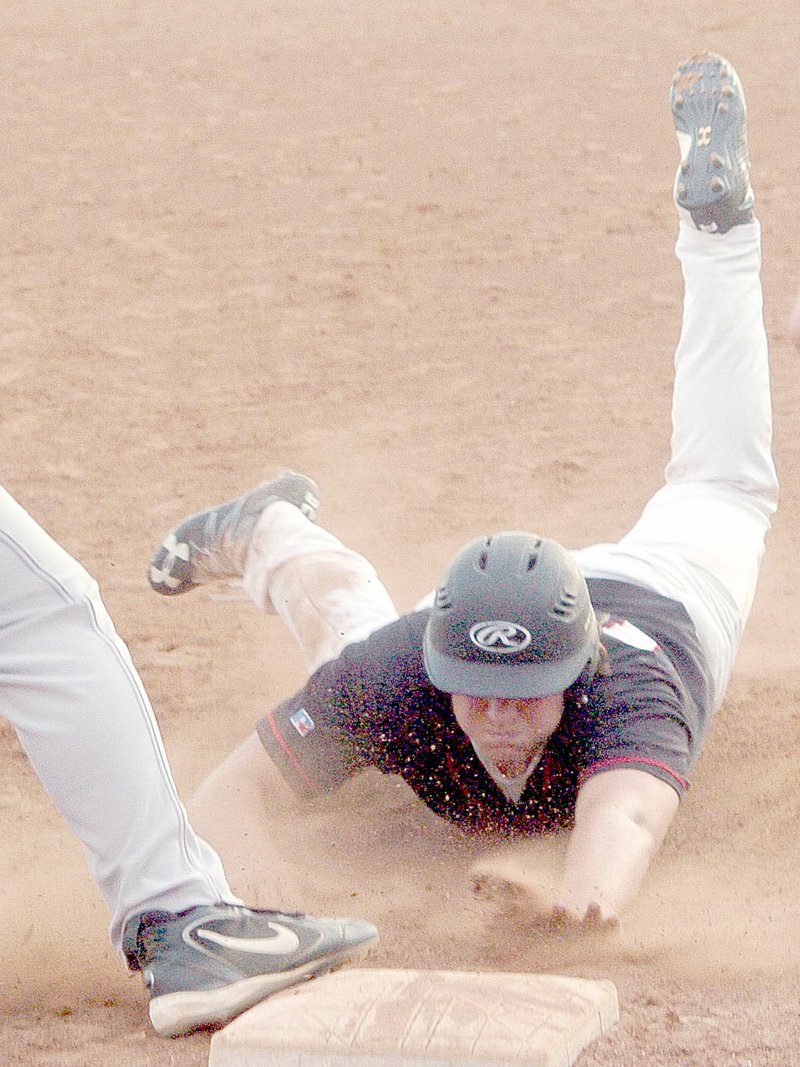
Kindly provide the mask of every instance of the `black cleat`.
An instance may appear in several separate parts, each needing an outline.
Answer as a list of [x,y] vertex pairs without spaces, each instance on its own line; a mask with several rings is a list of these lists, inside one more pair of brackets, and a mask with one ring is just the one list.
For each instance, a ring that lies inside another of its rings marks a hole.
[[319,505],[318,488],[310,478],[287,470],[271,481],[263,483],[237,498],[188,517],[167,534],[151,560],[148,575],[151,588],[164,595],[177,595],[204,583],[242,576],[251,539],[260,515],[267,506],[279,500],[293,504],[312,522],[316,520]]
[[153,911],[129,919],[123,935],[123,950],[130,969],[141,972],[150,996],[149,1016],[154,1029],[162,1036],[177,1037],[202,1029],[217,1029],[275,992],[334,970],[363,953],[379,939],[375,926],[359,919],[325,918],[221,904],[216,906],[200,906],[178,913]]

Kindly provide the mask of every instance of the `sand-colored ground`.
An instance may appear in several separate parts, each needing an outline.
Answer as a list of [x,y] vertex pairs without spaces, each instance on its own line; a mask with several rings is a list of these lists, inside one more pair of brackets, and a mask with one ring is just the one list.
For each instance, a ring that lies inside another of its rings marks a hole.
[[[619,536],[657,483],[667,454],[670,374],[681,296],[670,189],[677,156],[665,97],[676,61],[697,47],[714,47],[734,60],[748,90],[754,175],[763,230],[766,315],[773,353],[776,440],[784,493],[738,668],[675,829],[617,943],[600,947],[547,944],[512,916],[497,918],[472,895],[466,871],[479,852],[442,828],[394,784],[368,778],[290,831],[299,869],[286,875],[284,904],[363,915],[382,926],[374,965],[543,970],[614,979],[623,1005],[620,1027],[581,1056],[580,1065],[793,1065],[800,1055],[800,904],[798,897],[798,585],[800,370],[784,328],[799,280],[800,28],[794,4],[592,2],[291,0],[166,4],[148,0],[7,0],[0,7],[2,103],[0,480],[96,577],[153,698],[180,788],[185,794],[303,674],[281,627],[246,604],[197,593],[178,602],[155,598],[144,579],[151,547],[182,514],[236,493],[287,463],[321,483],[325,523],[373,559],[401,608],[409,608],[464,539],[497,528],[534,528],[572,545]],[[0,928],[0,1061],[82,1067],[206,1064],[208,1036],[165,1042],[149,1033],[140,981],[126,975],[106,943],[106,911],[85,873],[80,850],[48,803],[8,727],[2,727]],[[358,836],[343,828],[353,806],[367,822]],[[258,887],[233,870],[236,887],[257,898]]]

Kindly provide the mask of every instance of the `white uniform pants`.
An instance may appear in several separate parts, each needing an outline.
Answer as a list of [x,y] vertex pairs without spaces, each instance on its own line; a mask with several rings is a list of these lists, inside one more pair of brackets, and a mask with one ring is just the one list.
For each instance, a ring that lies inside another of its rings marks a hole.
[[193,833],[176,791],[150,704],[129,655],[101,601],[95,582],[75,560],[50,538],[8,493],[0,488],[0,711],[10,722],[46,790],[84,847],[90,871],[112,914],[110,937],[119,952],[123,925],[133,914],[152,909],[176,911],[195,905],[234,901],[217,854]]
[[[716,704],[722,700],[754,594],[765,538],[777,501],[777,479],[771,455],[771,399],[760,281],[760,230],[758,222],[733,228],[727,235],[705,234],[682,222],[676,251],[684,273],[685,291],[682,331],[675,359],[672,449],[663,487],[656,492],[633,529],[616,544],[598,544],[574,552],[585,576],[620,579],[645,586],[684,604],[695,625],[715,683]],[[265,509],[252,540],[243,585],[261,610],[277,610],[302,647],[310,670],[336,656],[343,647],[398,617],[372,566],[322,529],[312,526],[292,505],[280,503]]]
[[684,274],[685,290],[682,330],[675,358],[671,458],[665,473],[665,484],[650,500],[637,524],[616,544],[593,545],[574,554],[586,577],[619,578],[640,584],[682,603],[693,620],[715,684],[715,704],[721,703],[752,602],[770,519],[777,506],[778,482],[771,454],[772,420],[767,346],[760,279],[760,229],[758,223],[734,227],[725,235],[707,235],[682,222],[676,250]]

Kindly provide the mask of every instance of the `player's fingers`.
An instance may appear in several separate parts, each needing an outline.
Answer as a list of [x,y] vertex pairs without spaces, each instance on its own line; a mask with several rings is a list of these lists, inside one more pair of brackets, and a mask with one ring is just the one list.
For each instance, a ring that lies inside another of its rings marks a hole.
[[566,937],[591,935],[611,933],[619,928],[620,922],[619,917],[615,914],[604,914],[602,907],[598,902],[593,902],[588,905],[583,915],[558,902],[552,909],[552,929],[556,934]]
[[619,927],[620,923],[619,915],[614,914],[605,914],[599,903],[594,902],[588,906],[582,925],[586,928],[594,931],[603,932],[609,932]]
[[557,902],[553,907],[551,913],[551,926],[554,933],[561,936],[567,936],[578,931],[581,925],[581,921],[580,916],[565,905]]

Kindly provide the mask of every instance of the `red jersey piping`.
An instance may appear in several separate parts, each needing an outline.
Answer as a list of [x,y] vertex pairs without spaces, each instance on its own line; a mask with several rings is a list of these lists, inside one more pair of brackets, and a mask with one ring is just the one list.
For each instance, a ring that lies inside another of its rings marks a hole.
[[613,768],[619,765],[630,764],[642,764],[654,767],[665,772],[677,782],[684,790],[688,790],[690,784],[667,765],[659,761],[643,757],[633,756],[621,756],[604,760],[590,765],[580,776],[581,782],[598,772]]

